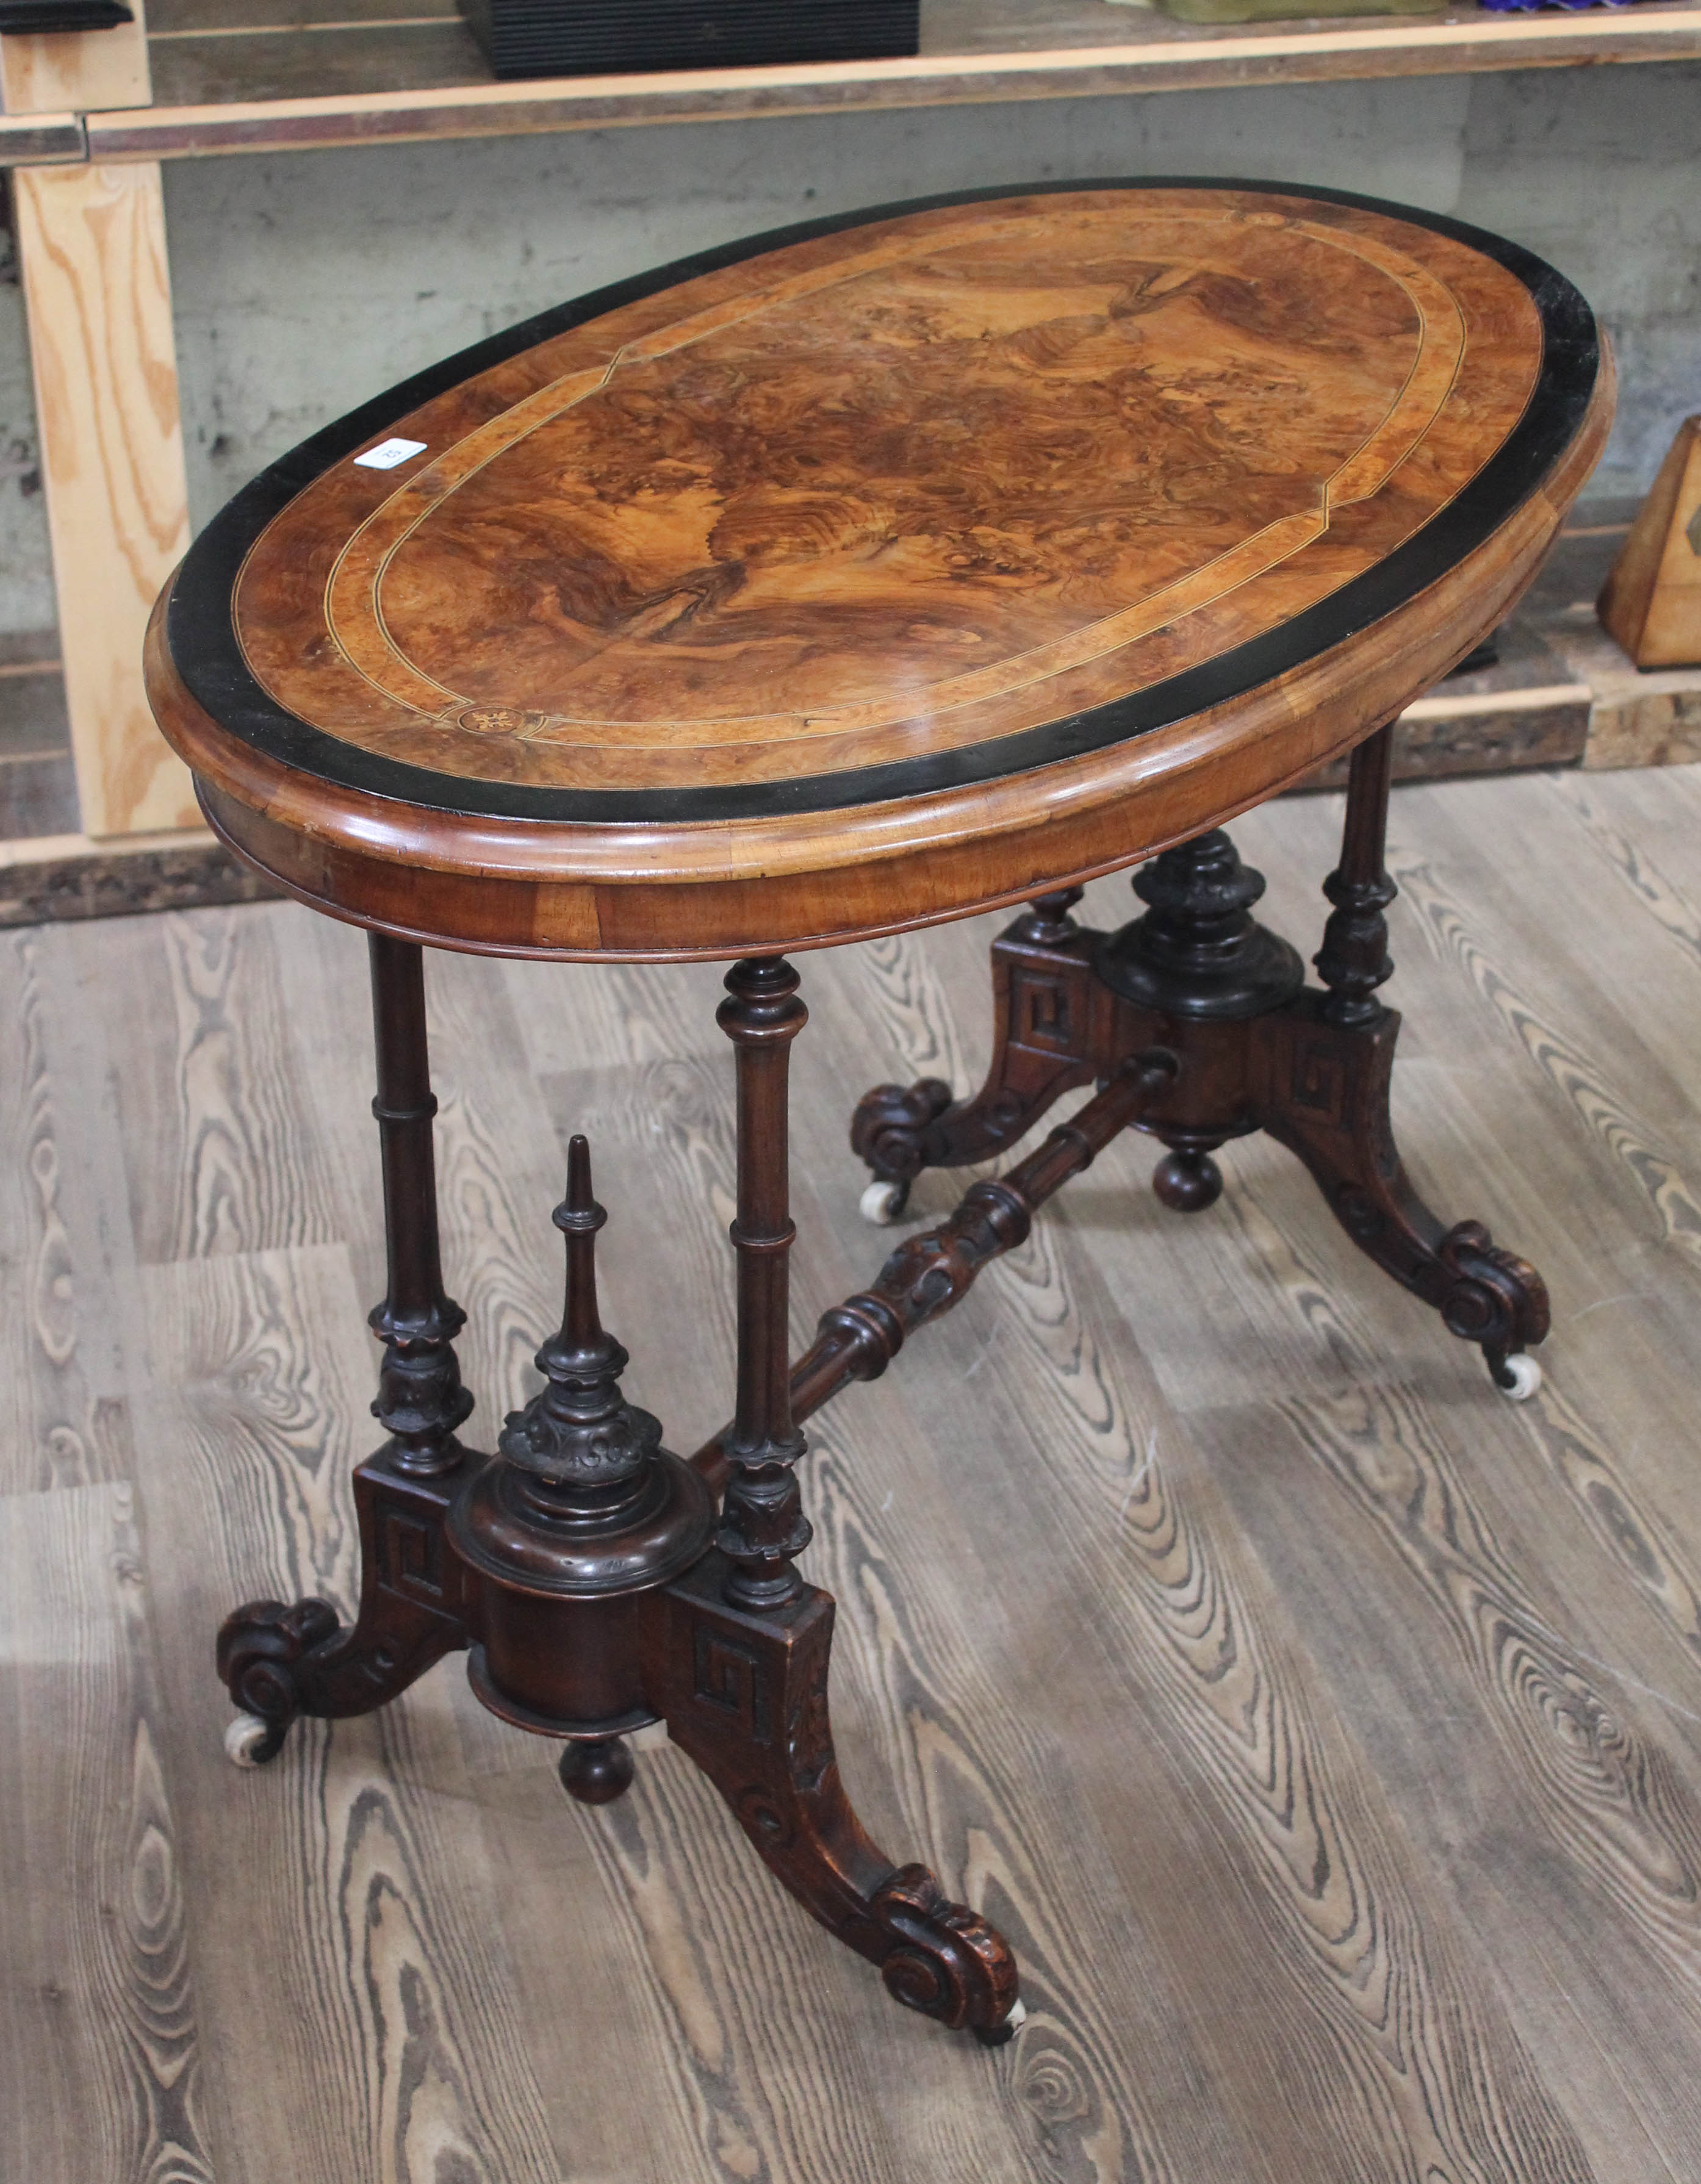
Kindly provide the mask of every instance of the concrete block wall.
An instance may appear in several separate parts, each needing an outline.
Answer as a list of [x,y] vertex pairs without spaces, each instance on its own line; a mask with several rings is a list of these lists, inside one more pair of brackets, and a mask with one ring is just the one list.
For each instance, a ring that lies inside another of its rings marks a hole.
[[[1603,498],[1645,489],[1681,416],[1701,406],[1701,64],[1290,86],[670,127],[176,164],[167,170],[167,206],[192,514],[202,523],[248,476],[321,424],[411,370],[564,298],[723,240],[815,215],[953,187],[1111,174],[1236,175],[1343,187],[1458,215],[1519,238],[1553,261],[1591,297],[1613,332],[1624,378],[1621,421],[1591,493]],[[19,542],[0,552],[0,631],[30,626],[43,597],[37,526],[9,479],[0,483],[0,517]],[[16,432],[16,331],[0,294],[0,448]]]
[[25,320],[9,223],[0,233],[0,640],[16,633],[51,631],[55,617],[46,518],[39,474],[37,440]]

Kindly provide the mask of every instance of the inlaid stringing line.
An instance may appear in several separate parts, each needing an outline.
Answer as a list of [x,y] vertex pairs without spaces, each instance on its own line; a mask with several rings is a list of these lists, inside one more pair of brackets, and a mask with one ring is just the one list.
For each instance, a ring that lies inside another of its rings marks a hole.
[[[420,669],[398,645],[383,615],[381,588],[393,560],[425,519],[510,446],[605,388],[627,361],[652,362],[807,295],[847,286],[873,271],[953,247],[947,237],[893,237],[878,248],[780,282],[751,298],[737,298],[622,346],[596,382],[544,410],[534,395],[468,437],[494,442],[474,463],[454,466],[454,472],[385,550],[366,591],[350,604],[354,616],[365,610],[403,675],[461,707],[475,702]],[[1316,515],[1302,527],[1297,519],[1280,519],[1149,599],[1061,639],[931,689],[927,712],[934,720],[985,697],[1008,694],[1136,641],[1182,613],[1198,611],[1304,549],[1329,527],[1330,480],[1324,482]],[[1427,271],[1370,239],[1301,219],[1253,214],[1249,224],[1282,227],[1374,266],[1407,295],[1418,320],[1418,348],[1395,403],[1334,476],[1344,476],[1386,435],[1421,368],[1436,322],[1425,306],[1419,283],[1436,289],[1448,307],[1455,343],[1447,393],[1454,386],[1464,346],[1462,318],[1456,303]],[[744,740],[773,743],[810,739],[829,728],[841,732],[890,725],[904,717],[899,701],[817,715],[729,716],[717,722],[722,733],[738,727]],[[419,704],[371,671],[350,651],[335,610],[338,573],[358,541],[395,504],[422,489],[419,478],[404,482],[361,526],[339,555],[327,585],[326,621],[341,653],[357,675],[417,715],[438,719],[444,707]],[[1038,228],[1033,215],[1018,215],[976,229],[972,242],[1007,244]],[[547,725],[607,736],[623,723],[611,719],[557,715]],[[1232,582],[1196,593],[1195,588],[1212,569],[1238,560],[1245,564]],[[1163,216],[1183,226],[1217,224],[1212,214],[1180,206]],[[1423,439],[1422,431],[1385,474],[1352,499],[1369,498]],[[645,722],[650,734],[699,725],[683,719]],[[1263,557],[1247,551],[1259,538],[1284,549]],[[566,741],[540,728],[523,736],[524,740]],[[539,392],[544,395],[588,375],[575,373]],[[451,448],[432,470],[440,479],[456,451]]]
[[[396,556],[431,514],[507,448],[606,388],[627,365],[658,359],[806,295],[848,284],[881,267],[973,246],[1005,245],[1038,224],[1024,214],[962,234],[894,235],[876,249],[795,276],[756,294],[731,298],[683,320],[625,343],[600,370],[568,374],[512,405],[388,495],[339,550],[326,584],[322,612],[340,660],[370,688],[415,717],[451,727],[444,710],[477,702],[425,671],[405,655],[383,611],[382,585]],[[1373,238],[1300,219],[1266,215],[1256,224],[1280,227],[1374,265],[1407,296],[1418,322],[1418,348],[1390,410],[1322,487],[1311,516],[1280,518],[1136,604],[980,671],[930,688],[926,711],[933,721],[1103,656],[1252,582],[1326,533],[1336,507],[1373,496],[1425,440],[1458,384],[1466,344],[1459,304],[1432,274]],[[895,723],[914,711],[913,699],[811,712],[727,716],[715,722],[724,739],[803,742],[832,732],[853,733]],[[627,749],[678,748],[678,733],[702,726],[701,719],[620,720],[516,715],[517,739],[564,744],[588,733]],[[1396,425],[1442,338],[1428,289],[1444,301],[1453,351],[1443,386],[1419,428],[1387,466],[1344,498],[1338,488]],[[376,568],[360,593],[351,599],[354,556],[414,498],[424,504],[382,548]],[[1184,226],[1206,224],[1212,215],[1184,205],[1164,209],[1165,221]],[[357,638],[363,621],[385,655],[376,662]],[[1232,582],[1207,583],[1234,566]],[[639,727],[644,740],[617,731]]]
[[[836,287],[923,252],[931,238],[895,235],[874,248],[786,279],[750,297],[734,298],[620,346],[597,382],[538,416],[529,415],[539,398],[587,375],[568,373],[477,428],[429,468],[439,476],[459,450],[491,437],[490,451],[462,468],[432,498],[385,551],[370,582],[351,604],[351,615],[369,612],[382,642],[404,674],[438,692],[454,705],[466,706],[474,701],[421,671],[395,642],[382,614],[382,584],[394,556],[431,513],[520,439],[602,391],[627,362],[655,361],[783,304]],[[381,693],[420,716],[436,720],[443,707],[419,704],[369,672],[345,643],[334,606],[344,563],[358,543],[395,504],[421,488],[423,473],[404,482],[365,519],[339,553],[326,581],[325,617],[327,630],[349,667]],[[990,222],[976,234],[1009,242],[1040,228],[1037,217],[1026,214]]]

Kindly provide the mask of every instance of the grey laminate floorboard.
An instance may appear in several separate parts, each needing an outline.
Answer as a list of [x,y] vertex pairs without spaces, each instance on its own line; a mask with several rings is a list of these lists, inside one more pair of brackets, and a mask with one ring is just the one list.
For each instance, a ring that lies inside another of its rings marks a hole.
[[[276,1768],[242,1776],[223,1762],[211,1634],[238,1598],[353,1586],[349,1467],[366,1445],[382,1265],[361,938],[283,903],[14,933],[0,952],[0,2178],[14,2184],[1693,2184],[1701,2108],[1701,1518],[1694,1400],[1701,1338],[1701,772],[1413,787],[1394,800],[1399,1127],[1408,1165],[1447,1218],[1476,1215],[1547,1271],[1556,1306],[1546,1387],[1520,1410],[1495,1396],[1475,1357],[1358,1256],[1293,1160],[1259,1139],[1230,1146],[1219,1206],[1182,1221],[1149,1195],[1150,1143],[1119,1141],[948,1319],[811,1427],[809,1573],[839,1598],[834,1711],[846,1784],[894,1858],[922,1858],[1004,1924],[1023,1953],[1032,2018],[1014,2048],[990,2055],[906,2017],[777,1889],[683,1754],[652,1745],[626,1802],[585,1812],[561,1797],[549,1749],[482,1713],[452,1659],[381,1717],[298,1730]],[[530,1356],[560,1308],[559,1240],[549,1221],[572,1131],[590,1132],[602,1199],[605,1313],[634,1355],[628,1384],[687,1452],[730,1407],[731,1071],[714,967],[560,968],[431,959],[445,1251],[479,1446],[537,1383]],[[813,1022],[795,1050],[796,1329],[872,1273],[890,1242],[861,1223],[845,1124],[867,1084],[939,1073],[968,1089],[988,1050],[984,956],[993,919],[801,961]],[[1269,920],[1314,948],[1340,800],[1310,797],[1249,814],[1236,839],[1269,876]],[[1122,878],[1095,883],[1084,914],[1115,923],[1130,901]],[[913,1211],[943,1212],[966,1178],[926,1176]]]

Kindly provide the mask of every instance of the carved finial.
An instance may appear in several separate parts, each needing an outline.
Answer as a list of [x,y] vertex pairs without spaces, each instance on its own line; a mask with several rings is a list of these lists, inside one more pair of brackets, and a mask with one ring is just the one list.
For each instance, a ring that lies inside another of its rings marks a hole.
[[1151,907],[1143,922],[1150,953],[1170,955],[1190,967],[1202,950],[1220,950],[1238,942],[1252,928],[1251,908],[1266,891],[1263,876],[1243,865],[1230,837],[1222,829],[1213,829],[1162,854],[1137,870],[1132,883],[1135,894]]
[[1264,892],[1263,877],[1242,864],[1230,838],[1220,829],[1214,829],[1162,853],[1136,872],[1132,886],[1149,909],[1101,946],[1095,960],[1098,974],[1113,989],[1150,1009],[1183,1017],[1232,1019],[1254,1017],[1291,1000],[1305,983],[1302,963],[1287,943],[1254,921],[1250,911]]
[[595,1236],[608,1217],[592,1194],[588,1143],[577,1134],[570,1140],[567,1195],[551,1217],[566,1237],[566,1296],[562,1329],[538,1351],[535,1362],[549,1384],[521,1411],[510,1413],[498,1446],[506,1459],[556,1488],[605,1488],[632,1479],[659,1443],[660,1428],[654,1418],[625,1402],[618,1384],[629,1354],[600,1324],[597,1299],[594,1260]]
[[606,1212],[593,1196],[588,1141],[583,1134],[576,1134],[569,1141],[566,1197],[553,1212],[552,1219],[566,1238],[566,1285],[563,1328],[556,1346],[566,1345],[575,1357],[593,1358],[617,1354],[618,1360],[608,1368],[617,1374],[627,1362],[626,1353],[604,1332],[599,1318],[594,1259],[594,1236],[606,1223]]

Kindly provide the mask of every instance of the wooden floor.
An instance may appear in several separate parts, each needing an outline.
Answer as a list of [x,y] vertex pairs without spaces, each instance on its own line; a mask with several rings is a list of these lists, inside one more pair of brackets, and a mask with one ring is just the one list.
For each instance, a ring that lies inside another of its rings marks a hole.
[[[383,1716],[299,1731],[269,1772],[227,1766],[211,1634],[240,1598],[349,1590],[355,1553],[345,1474],[368,1442],[374,1355],[363,1315],[382,1286],[360,938],[285,904],[20,930],[0,935],[0,1268],[8,1353],[0,1384],[0,2176],[9,2184],[1692,2184],[1701,2173],[1701,769],[1411,786],[1395,795],[1394,997],[1408,1012],[1397,1113],[1408,1161],[1446,1216],[1478,1215],[1545,1269],[1556,1303],[1545,1390],[1524,1408],[1495,1395],[1476,1357],[1352,1251],[1296,1162],[1263,1140],[1231,1147],[1223,1202],[1189,1221],[1151,1199],[1149,1144],[1124,1139],[877,1386],[855,1389],[811,1426],[809,1572],[840,1599],[834,1702],[844,1774],[879,1841],[984,1907],[1018,1947],[1030,2020],[996,2054],[910,2017],[778,1893],[682,1754],[651,1748],[624,1803],[589,1813],[562,1797],[549,1748],[483,1714],[451,1660]],[[627,1385],[687,1450],[725,1415],[729,1386],[730,1055],[711,1022],[717,972],[505,967],[432,959],[449,1274],[471,1318],[461,1354],[485,1446],[560,1305],[553,1204],[569,1130],[590,1131],[605,1201],[605,1311],[635,1356]],[[814,1022],[796,1049],[800,1343],[822,1306],[868,1277],[887,1240],[861,1223],[844,1123],[866,1084],[931,1072],[968,1085],[985,1056],[984,922],[803,962]],[[1314,947],[1339,800],[1276,805],[1236,829],[1271,881],[1271,921]],[[1092,891],[1101,922],[1124,915],[1120,879]],[[916,1195],[931,1217],[960,1185],[934,1176]]]

